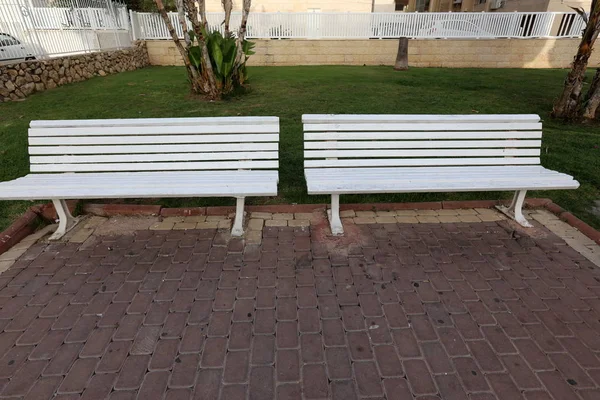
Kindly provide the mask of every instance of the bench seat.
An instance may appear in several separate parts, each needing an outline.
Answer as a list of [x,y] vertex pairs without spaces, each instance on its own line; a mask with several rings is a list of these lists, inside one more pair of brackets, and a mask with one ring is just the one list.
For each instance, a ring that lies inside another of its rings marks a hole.
[[375,168],[330,168],[308,169],[305,174],[308,188],[308,194],[314,195],[335,194],[401,193],[421,192],[498,191],[532,190],[576,189],[579,185],[571,176],[544,168],[540,166],[509,166],[500,168],[488,167],[439,167],[435,168],[421,167]]
[[167,172],[137,172],[57,174],[31,174],[13,181],[0,183],[1,198],[7,200],[34,200],[42,198],[81,199],[114,198],[222,197],[271,196],[277,195],[278,171],[242,171],[201,171]]
[[540,166],[542,127],[540,116],[531,114],[513,115],[322,115],[303,115],[304,133],[304,169],[309,195],[331,195],[330,223],[332,234],[344,234],[339,212],[339,196],[345,194],[484,191],[515,191],[512,203],[509,207],[497,207],[524,227],[531,226],[521,212],[527,190],[577,189],[580,184],[570,176]]

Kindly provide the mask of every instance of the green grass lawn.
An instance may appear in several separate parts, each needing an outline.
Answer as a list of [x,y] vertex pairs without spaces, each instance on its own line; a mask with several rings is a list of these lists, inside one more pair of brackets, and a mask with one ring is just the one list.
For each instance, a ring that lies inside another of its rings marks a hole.
[[[280,175],[279,197],[275,198],[250,198],[250,204],[329,202],[325,196],[307,196],[303,174],[303,149],[301,115],[305,113],[407,113],[430,114],[513,113],[537,113],[544,119],[544,133],[542,162],[545,167],[571,174],[581,183],[581,189],[530,193],[530,196],[548,197],[595,227],[600,229],[600,219],[589,211],[594,200],[600,199],[600,125],[565,124],[550,119],[549,114],[554,99],[560,92],[566,70],[490,69],[412,69],[406,72],[394,72],[391,67],[361,67],[327,66],[323,67],[254,67],[250,69],[251,81],[248,93],[222,102],[205,102],[189,95],[184,68],[177,67],[154,67],[91,80],[36,94],[22,102],[0,104],[0,181],[10,180],[28,174],[27,131],[29,121],[39,119],[70,119],[262,115],[279,116],[281,120]],[[341,202],[392,202],[473,199],[494,199],[511,197],[509,193],[478,193],[397,194],[381,195],[344,196]],[[4,228],[31,203],[27,202],[0,202],[0,230]],[[154,202],[169,206],[234,204],[232,199],[158,199]]]

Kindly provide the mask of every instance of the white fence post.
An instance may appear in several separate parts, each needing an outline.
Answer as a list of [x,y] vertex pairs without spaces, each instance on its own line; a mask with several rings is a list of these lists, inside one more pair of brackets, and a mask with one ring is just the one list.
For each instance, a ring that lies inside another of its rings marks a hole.
[[133,12],[132,10],[129,10],[129,25],[131,33],[132,38],[133,42],[137,40],[136,36],[135,27],[134,23],[135,24]]

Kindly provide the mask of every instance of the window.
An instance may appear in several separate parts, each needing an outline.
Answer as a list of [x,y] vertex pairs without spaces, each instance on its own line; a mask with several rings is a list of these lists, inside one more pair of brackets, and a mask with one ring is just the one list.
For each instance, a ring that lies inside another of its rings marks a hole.
[[403,11],[407,4],[408,3],[404,0],[395,0],[395,11]]

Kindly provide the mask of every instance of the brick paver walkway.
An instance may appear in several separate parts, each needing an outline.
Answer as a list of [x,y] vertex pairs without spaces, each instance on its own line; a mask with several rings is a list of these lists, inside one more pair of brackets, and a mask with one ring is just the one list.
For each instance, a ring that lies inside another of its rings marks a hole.
[[36,244],[0,277],[0,396],[34,399],[140,399],[338,399],[349,400],[363,397],[397,399],[545,400],[600,399],[600,269],[542,227],[534,238],[511,230],[505,221],[495,222],[431,224],[376,224],[347,226],[346,238],[327,238],[323,225],[310,227],[264,227],[261,245],[248,245],[214,229],[179,231],[139,231],[132,235],[101,237],[85,244]]

